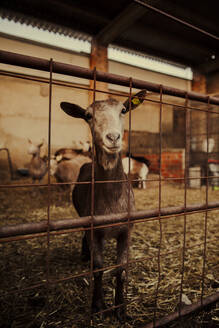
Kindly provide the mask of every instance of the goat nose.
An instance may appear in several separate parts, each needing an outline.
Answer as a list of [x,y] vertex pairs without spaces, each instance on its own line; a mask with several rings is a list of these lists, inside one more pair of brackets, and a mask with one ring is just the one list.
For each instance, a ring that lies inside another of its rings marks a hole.
[[109,141],[113,143],[116,143],[120,138],[120,134],[118,133],[108,133],[106,136]]

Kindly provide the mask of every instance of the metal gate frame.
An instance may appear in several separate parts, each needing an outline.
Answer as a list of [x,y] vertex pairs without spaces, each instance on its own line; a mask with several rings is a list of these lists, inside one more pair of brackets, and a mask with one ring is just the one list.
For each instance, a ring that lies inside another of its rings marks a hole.
[[[7,188],[38,187],[43,186],[48,188],[48,192],[49,198],[48,203],[47,220],[36,223],[21,224],[13,226],[0,227],[0,242],[7,242],[24,239],[33,238],[38,236],[47,235],[48,250],[50,242],[50,235],[55,234],[61,234],[67,231],[72,231],[93,230],[101,227],[117,226],[123,224],[142,222],[148,220],[158,220],[160,227],[160,245],[158,251],[158,280],[155,298],[154,319],[150,324],[145,325],[145,328],[161,326],[177,318],[185,315],[203,307],[215,301],[219,300],[219,292],[208,297],[204,298],[204,286],[206,257],[207,235],[207,223],[209,211],[219,209],[219,202],[208,203],[208,180],[210,178],[207,173],[206,202],[203,204],[192,205],[188,206],[186,202],[187,183],[190,178],[188,176],[188,161],[189,151],[188,147],[190,138],[189,132],[186,133],[185,168],[184,183],[184,205],[182,206],[167,208],[161,208],[161,184],[162,180],[161,175],[162,131],[161,123],[162,121],[162,105],[167,103],[163,101],[163,95],[177,96],[185,100],[184,106],[178,106],[185,110],[186,114],[186,132],[189,126],[188,114],[189,110],[198,110],[190,105],[188,100],[196,100],[207,104],[207,110],[203,109],[198,109],[207,113],[207,141],[209,136],[209,111],[210,105],[219,105],[219,99],[215,97],[211,97],[193,92],[188,92],[166,86],[116,75],[88,69],[77,66],[60,63],[52,60],[47,60],[13,53],[4,51],[0,51],[0,62],[6,64],[35,69],[49,72],[49,116],[48,139],[48,155],[50,159],[51,145],[51,129],[52,95],[53,73],[56,73],[98,81],[116,84],[129,87],[131,95],[132,88],[143,89],[158,93],[160,97],[159,101],[154,101],[160,104],[160,165],[159,169],[160,173],[159,178],[159,208],[155,210],[131,212],[116,215],[98,216],[92,215],[84,218],[52,221],[50,219],[50,196],[51,186],[56,184],[51,183],[49,173],[48,176],[48,184],[40,184],[36,186],[32,184],[18,185],[14,184],[10,185],[5,185],[1,184],[0,188]],[[182,272],[179,310],[157,321],[156,316],[157,304],[161,270],[160,267],[160,256],[162,237],[162,227],[161,223],[163,219],[167,219],[179,215],[184,215],[184,228]],[[182,307],[182,292],[184,269],[186,230],[186,215],[193,213],[201,213],[205,212],[204,250],[201,298],[199,302],[188,306],[186,308]],[[80,276],[90,276],[95,272],[91,265],[91,271],[72,276],[71,279]],[[49,286],[49,278],[47,275],[47,282],[37,285],[37,287],[44,285]],[[138,261],[127,258],[127,269],[129,264]],[[119,265],[105,267],[99,270],[104,270],[118,267]],[[94,83],[94,98],[95,100],[96,87],[96,83]],[[49,261],[47,261],[47,272],[49,272]],[[104,183],[102,180],[94,183]],[[211,113],[219,113],[211,110]],[[50,162],[48,165],[50,170]],[[109,181],[113,183],[116,181]]]

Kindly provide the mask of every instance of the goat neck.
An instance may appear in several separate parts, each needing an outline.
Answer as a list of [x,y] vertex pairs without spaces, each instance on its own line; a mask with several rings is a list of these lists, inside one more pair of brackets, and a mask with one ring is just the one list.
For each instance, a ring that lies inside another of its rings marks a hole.
[[108,153],[104,151],[104,150],[97,146],[96,147],[96,161],[95,165],[97,170],[102,177],[103,175],[106,179],[108,177],[110,178],[117,179],[121,177],[123,178],[124,176],[123,166],[122,165],[121,152],[113,153]]

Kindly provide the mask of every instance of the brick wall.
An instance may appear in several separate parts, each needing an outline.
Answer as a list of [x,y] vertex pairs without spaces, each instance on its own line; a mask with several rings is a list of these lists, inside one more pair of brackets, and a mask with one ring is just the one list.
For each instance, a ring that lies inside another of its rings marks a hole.
[[[184,149],[171,149],[169,150],[165,150],[162,152],[161,159],[161,173],[163,177],[168,178],[183,178],[184,176],[184,172],[185,164],[184,166],[185,157],[185,153]],[[159,173],[159,154],[156,154],[151,152],[146,153],[148,154],[143,155],[146,158],[150,160],[151,163],[150,168],[150,172],[153,173]],[[134,156],[142,156],[142,155],[143,154],[135,154],[133,153]]]

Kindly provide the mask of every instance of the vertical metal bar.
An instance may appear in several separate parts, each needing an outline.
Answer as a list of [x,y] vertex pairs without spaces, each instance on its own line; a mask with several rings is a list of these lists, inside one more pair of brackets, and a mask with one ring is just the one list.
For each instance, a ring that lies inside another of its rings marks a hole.
[[128,224],[127,222],[128,230],[128,237],[127,254],[126,273],[126,292],[125,303],[126,309],[127,307],[127,302],[128,288],[129,280],[128,282],[129,276],[129,265],[130,251],[131,235],[130,231],[131,227],[130,220],[130,198],[132,181],[131,180],[130,170],[130,166],[131,142],[131,138],[132,112],[131,108],[132,90],[132,78],[130,77],[129,96],[129,124],[128,143],[129,163],[128,182]]
[[[131,104],[132,94],[132,78],[130,77],[129,94],[129,126],[128,141],[128,145],[129,163],[129,171],[128,188],[129,188],[128,195],[129,195],[128,200],[128,221],[130,218],[130,198],[131,186],[132,182],[130,178],[130,172],[131,162],[130,164],[131,158],[131,137],[132,121],[131,122],[132,116]],[[128,223],[130,223],[129,220]]]
[[208,102],[207,107],[208,105],[207,111],[206,124],[207,144],[207,152],[206,165],[207,169],[206,172],[206,208],[204,224],[204,240],[203,259],[202,278],[201,297],[201,304],[203,304],[204,288],[205,273],[206,267],[206,261],[207,241],[207,235],[208,207],[208,201],[209,181],[208,165],[209,153],[209,117],[210,103],[210,99],[208,96]]
[[90,327],[92,324],[92,308],[91,303],[92,305],[93,284],[93,274],[94,268],[93,264],[94,258],[94,222],[93,224],[94,218],[94,209],[95,195],[94,197],[95,191],[95,159],[94,138],[94,134],[95,114],[95,110],[96,90],[96,67],[94,67],[93,72],[93,82],[94,80],[93,89],[93,104],[94,102],[93,111],[93,119],[92,132],[91,130],[92,136],[92,167],[91,188],[91,214],[90,212],[91,217],[91,221],[90,242],[91,240],[90,247],[90,298],[90,316],[89,321]]
[[52,77],[53,69],[53,59],[50,59],[50,65],[49,86],[49,109],[48,130],[48,183],[47,187],[48,193],[47,216],[47,246],[46,267],[46,278],[47,298],[47,316],[46,321],[48,321],[49,307],[49,291],[50,283],[49,279],[50,273],[50,217],[51,197],[51,189],[50,172],[50,168],[51,148],[51,122],[52,102],[52,81],[53,75]]
[[159,223],[160,236],[159,241],[158,254],[157,259],[158,257],[158,279],[157,286],[155,294],[154,314],[153,319],[153,325],[155,326],[156,321],[157,307],[159,289],[161,277],[161,270],[160,259],[161,255],[162,237],[162,230],[161,211],[161,192],[162,192],[161,187],[161,183],[162,163],[162,110],[163,92],[163,88],[161,84],[160,87],[160,99],[159,118],[159,202],[158,207],[159,215],[158,213]]
[[185,160],[184,181],[184,216],[183,237],[182,258],[181,279],[180,289],[179,308],[179,316],[181,316],[182,302],[183,286],[184,278],[185,260],[186,240],[186,233],[187,217],[186,213],[187,203],[187,197],[188,177],[188,171],[189,159],[190,139],[190,113],[188,109],[188,94],[186,94],[185,101]]

